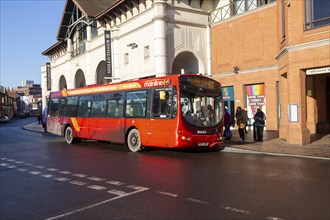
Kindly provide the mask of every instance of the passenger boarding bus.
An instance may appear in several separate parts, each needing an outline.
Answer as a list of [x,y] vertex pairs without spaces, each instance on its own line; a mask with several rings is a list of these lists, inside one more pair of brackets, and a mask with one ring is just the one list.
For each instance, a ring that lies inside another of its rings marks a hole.
[[125,144],[131,152],[138,152],[144,147],[179,148],[193,148],[197,147],[222,149],[223,138],[222,134],[223,122],[223,104],[221,84],[214,80],[205,76],[193,74],[179,74],[156,78],[152,78],[116,83],[88,86],[81,88],[69,89],[50,93],[49,97],[47,121],[47,131],[54,134],[63,136],[68,144],[76,143],[82,140],[99,140]]

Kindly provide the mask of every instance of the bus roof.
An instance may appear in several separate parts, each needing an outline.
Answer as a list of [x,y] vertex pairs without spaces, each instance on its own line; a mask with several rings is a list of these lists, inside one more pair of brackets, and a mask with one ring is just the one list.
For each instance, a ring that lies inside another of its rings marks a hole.
[[[107,92],[129,90],[143,88],[151,88],[155,87],[168,86],[172,84],[174,79],[176,81],[181,74],[175,74],[166,76],[154,78],[140,79],[115,83],[105,84],[97,84],[89,85],[84,87],[72,89],[64,89],[60,91],[51,92],[50,96],[53,97],[74,96],[79,95],[86,95],[90,94]],[[181,76],[196,76],[196,74],[185,74]],[[201,74],[197,76],[202,76]]]

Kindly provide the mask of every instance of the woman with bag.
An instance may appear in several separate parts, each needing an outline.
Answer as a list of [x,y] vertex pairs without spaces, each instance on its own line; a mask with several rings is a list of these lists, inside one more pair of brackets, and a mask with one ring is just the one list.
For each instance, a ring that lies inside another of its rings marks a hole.
[[238,128],[238,130],[240,138],[240,142],[244,142],[245,140],[245,126],[247,119],[247,111],[243,110],[240,106],[238,106],[236,112],[236,120]]

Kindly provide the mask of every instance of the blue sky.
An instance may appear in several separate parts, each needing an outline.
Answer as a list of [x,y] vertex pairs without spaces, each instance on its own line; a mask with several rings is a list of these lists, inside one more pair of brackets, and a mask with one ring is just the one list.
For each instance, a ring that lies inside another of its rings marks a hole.
[[0,39],[1,61],[0,65],[1,69],[0,74],[0,85],[7,87],[16,87],[21,85],[22,80],[34,80],[34,83],[41,84],[41,67],[49,58],[40,54],[57,42],[56,38],[66,0],[0,0],[1,5],[0,20],[1,35]]

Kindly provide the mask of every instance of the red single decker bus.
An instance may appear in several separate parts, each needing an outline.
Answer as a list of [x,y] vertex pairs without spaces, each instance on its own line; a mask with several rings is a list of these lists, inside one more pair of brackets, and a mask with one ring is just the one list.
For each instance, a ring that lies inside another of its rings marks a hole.
[[152,78],[116,83],[100,85],[93,85],[80,88],[64,90],[50,93],[48,106],[47,131],[54,134],[64,136],[67,143],[71,144],[86,139],[108,141],[114,143],[123,143],[133,152],[139,151],[144,147],[179,148],[205,147],[210,148],[223,148],[223,138],[222,134],[223,122],[223,104],[221,84],[213,79],[201,75],[191,74],[177,74],[156,78]]

